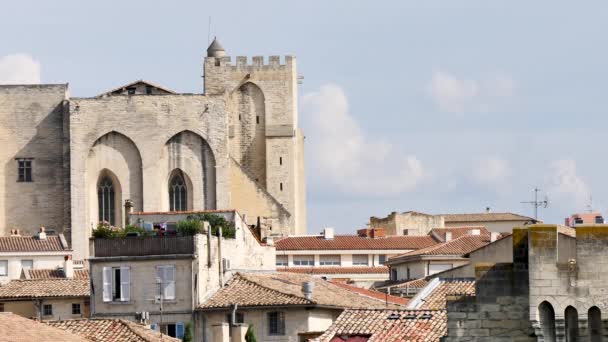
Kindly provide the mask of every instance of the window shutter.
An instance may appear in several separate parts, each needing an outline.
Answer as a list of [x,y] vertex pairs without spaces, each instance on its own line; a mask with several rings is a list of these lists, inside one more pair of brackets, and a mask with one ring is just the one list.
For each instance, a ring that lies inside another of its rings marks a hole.
[[121,292],[121,301],[129,301],[130,299],[130,271],[129,267],[121,267],[120,270],[120,274],[121,282],[120,286]]
[[166,299],[175,299],[175,268],[174,264],[169,266],[165,266],[164,280],[166,285],[165,286],[165,292],[164,294]]
[[180,339],[182,339],[184,335],[184,324],[181,322],[177,323],[176,324],[176,337]]
[[103,300],[104,302],[108,302],[112,301],[112,268],[110,267],[103,267],[102,276],[103,280]]

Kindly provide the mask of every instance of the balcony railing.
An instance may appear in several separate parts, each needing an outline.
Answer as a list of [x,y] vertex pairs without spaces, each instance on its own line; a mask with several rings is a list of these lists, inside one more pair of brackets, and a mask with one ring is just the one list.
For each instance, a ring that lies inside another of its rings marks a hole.
[[110,239],[94,239],[94,251],[95,257],[139,256],[156,255],[189,254],[194,254],[194,237],[190,236],[182,237],[133,237]]

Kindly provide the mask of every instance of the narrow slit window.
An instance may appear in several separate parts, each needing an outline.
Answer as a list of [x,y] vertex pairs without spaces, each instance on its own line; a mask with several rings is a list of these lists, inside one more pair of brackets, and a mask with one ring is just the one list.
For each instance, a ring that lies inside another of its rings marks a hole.
[[280,189],[282,192],[283,188],[283,183],[280,183]]
[[260,117],[258,116],[256,116],[256,124],[259,124],[260,122]]
[[280,165],[282,165],[282,157],[280,157],[279,160]]

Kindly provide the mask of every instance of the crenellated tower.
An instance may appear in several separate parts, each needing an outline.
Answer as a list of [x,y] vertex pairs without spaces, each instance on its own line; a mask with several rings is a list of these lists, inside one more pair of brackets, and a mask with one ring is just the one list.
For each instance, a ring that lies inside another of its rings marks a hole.
[[235,163],[255,184],[259,193],[255,194],[243,193],[241,189],[233,189],[231,196],[234,204],[238,202],[248,207],[247,214],[259,217],[262,222],[268,218],[268,209],[258,208],[252,203],[242,203],[247,199],[258,201],[264,195],[270,195],[277,204],[289,213],[289,229],[281,233],[296,234],[304,234],[306,230],[305,188],[303,143],[304,137],[298,125],[298,77],[295,57],[286,55],[282,64],[280,56],[270,56],[266,64],[262,56],[253,57],[250,63],[247,57],[236,57],[236,63],[231,63],[231,59],[215,38],[208,49],[204,64],[205,84],[205,94],[209,96],[218,95],[226,96],[229,115],[229,148],[231,157]]

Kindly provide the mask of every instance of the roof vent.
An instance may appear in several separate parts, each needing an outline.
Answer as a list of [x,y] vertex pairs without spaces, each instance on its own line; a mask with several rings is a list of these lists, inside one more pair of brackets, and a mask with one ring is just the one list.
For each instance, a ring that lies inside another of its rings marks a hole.
[[334,239],[334,228],[331,228],[327,227],[329,228],[324,228],[323,235],[325,239]]
[[302,291],[306,299],[312,301],[313,297],[314,287],[314,282],[312,281],[302,282]]
[[45,227],[41,226],[39,230],[38,237],[39,240],[45,240],[46,238],[46,236]]
[[390,320],[395,320],[400,319],[400,315],[395,313],[392,313],[386,318]]
[[471,232],[471,235],[479,235],[481,234],[481,230],[479,229],[473,229],[469,232]]
[[420,316],[420,319],[430,319],[434,316],[431,314],[424,314]]

